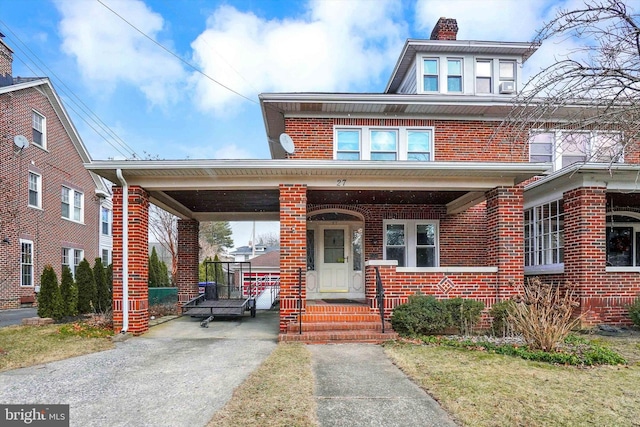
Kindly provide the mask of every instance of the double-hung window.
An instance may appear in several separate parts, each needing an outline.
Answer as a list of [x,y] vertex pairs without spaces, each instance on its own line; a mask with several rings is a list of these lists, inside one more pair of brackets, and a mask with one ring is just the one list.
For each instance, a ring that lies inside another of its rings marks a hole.
[[102,235],[108,236],[111,235],[111,210],[107,208],[103,207],[101,209],[101,229]]
[[108,266],[111,263],[110,258],[110,250],[108,249],[102,249],[101,254],[101,261],[104,266]]
[[63,186],[62,185],[61,196],[61,201],[62,217],[77,222],[83,222],[83,193],[73,189]]
[[77,267],[78,267],[84,256],[84,251],[80,249],[70,248],[62,248],[62,265],[68,267],[71,271],[73,276],[75,277]]
[[462,59],[447,59],[447,92],[452,93],[460,93],[463,91],[462,80]]
[[34,172],[29,172],[28,177],[29,180],[28,185],[28,204],[30,207],[41,208],[42,206],[42,180],[41,175]]
[[524,235],[525,245],[525,267],[557,265],[563,263],[564,247],[564,213],[562,200],[556,200],[551,202],[543,204],[524,210],[524,219],[525,231]]
[[439,92],[439,75],[438,70],[439,66],[439,62],[437,58],[423,58],[423,88],[424,92]]
[[346,127],[344,128],[336,128],[334,134],[334,155],[336,160],[365,160],[388,161],[402,160],[417,161],[433,161],[433,144],[434,132],[433,128],[403,127],[384,128],[376,127]]
[[637,213],[616,213],[607,215],[606,236],[606,245],[607,267],[640,267],[640,220]]
[[384,222],[384,259],[389,260],[396,260],[398,263],[398,267],[435,267],[439,265],[438,246],[438,221],[416,220],[388,220]]
[[46,148],[46,120],[44,116],[35,111],[32,111],[32,134],[33,144],[34,144],[42,148]]
[[22,286],[34,286],[34,269],[33,258],[34,250],[32,241],[20,239],[20,245],[21,249],[20,258],[20,265],[21,269],[20,284]]
[[476,60],[476,93],[492,93],[492,60]]
[[530,144],[530,162],[545,162],[552,163],[555,170],[577,163],[593,162],[610,163],[623,161],[623,147],[619,133],[612,132],[588,131],[553,131],[549,132],[538,132],[532,133],[529,140]]

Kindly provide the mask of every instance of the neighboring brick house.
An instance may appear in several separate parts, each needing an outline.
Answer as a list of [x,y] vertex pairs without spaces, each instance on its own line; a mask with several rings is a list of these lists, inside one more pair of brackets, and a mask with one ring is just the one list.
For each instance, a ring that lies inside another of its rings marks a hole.
[[48,78],[13,78],[12,73],[12,51],[0,36],[0,309],[15,308],[34,302],[41,274],[46,265],[52,264],[60,280],[62,264],[67,264],[73,269],[85,257],[93,264],[95,257],[103,256],[110,260],[112,250],[110,190],[102,178],[86,170],[83,165],[91,159],[78,134]]
[[[615,133],[598,129],[561,139],[558,132],[533,132],[518,140],[502,122],[513,107],[513,98],[522,79],[521,66],[537,48],[529,43],[458,41],[456,20],[442,18],[434,29],[431,40],[407,40],[384,93],[271,93],[260,97],[272,160],[128,162],[96,162],[86,167],[114,182],[117,176],[128,193],[128,217],[122,218],[122,187],[115,189],[114,296],[117,329],[122,327],[122,301],[133,308],[128,329],[136,334],[146,330],[146,261],[131,253],[145,243],[146,229],[130,228],[128,241],[121,239],[122,223],[146,223],[148,202],[157,203],[179,216],[180,300],[185,301],[197,294],[197,222],[212,220],[280,220],[280,339],[331,341],[343,339],[384,340],[372,325],[379,311],[375,282],[378,273],[384,290],[385,316],[416,291],[442,298],[464,297],[480,300],[489,308],[493,303],[510,297],[529,275],[541,275],[547,280],[567,280],[576,284],[587,323],[629,323],[625,307],[640,291],[640,198],[634,193],[640,169],[637,152],[627,151],[624,156],[590,155],[588,148],[617,145]],[[138,267],[128,273],[128,295],[123,296],[122,256]],[[363,306],[337,303],[337,299],[363,302]],[[555,121],[562,122],[566,110],[559,110]],[[298,334],[301,320],[304,334]]]

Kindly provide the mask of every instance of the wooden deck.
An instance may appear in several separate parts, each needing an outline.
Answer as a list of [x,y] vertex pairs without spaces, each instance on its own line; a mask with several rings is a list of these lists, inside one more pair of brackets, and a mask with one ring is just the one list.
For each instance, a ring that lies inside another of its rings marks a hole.
[[184,312],[184,314],[193,317],[199,317],[206,318],[210,316],[218,316],[222,317],[227,316],[242,316],[247,308],[247,299],[238,300],[230,299],[232,300],[205,300]]

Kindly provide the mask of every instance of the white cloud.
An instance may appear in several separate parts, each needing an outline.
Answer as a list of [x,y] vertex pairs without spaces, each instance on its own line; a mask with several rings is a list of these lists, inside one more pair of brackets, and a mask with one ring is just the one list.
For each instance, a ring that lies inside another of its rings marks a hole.
[[[393,65],[401,47],[406,28],[398,19],[397,2],[385,1],[357,1],[341,2],[311,1],[305,17],[296,19],[266,20],[250,12],[242,12],[230,6],[220,6],[207,21],[207,28],[192,44],[195,61],[210,77],[257,101],[256,93],[268,91],[352,91],[363,90],[378,82],[381,88],[388,71]],[[199,75],[194,75],[196,98],[201,109],[214,111],[219,114],[229,113],[241,103],[240,97]]]
[[230,143],[220,147],[220,144],[198,145],[188,146],[180,144],[174,145],[174,150],[182,153],[185,158],[196,159],[249,159],[256,158],[255,153],[248,149],[244,148],[232,143]]
[[[62,15],[59,27],[62,39],[62,48],[64,52],[75,57],[83,78],[89,84],[94,86],[99,85],[100,90],[112,90],[120,83],[126,83],[140,89],[152,104],[164,105],[179,94],[177,82],[184,81],[186,75],[179,61],[146,38],[97,1],[69,0],[57,0],[56,5]],[[147,35],[156,40],[164,25],[163,17],[149,9],[141,0],[103,0],[106,5]]]

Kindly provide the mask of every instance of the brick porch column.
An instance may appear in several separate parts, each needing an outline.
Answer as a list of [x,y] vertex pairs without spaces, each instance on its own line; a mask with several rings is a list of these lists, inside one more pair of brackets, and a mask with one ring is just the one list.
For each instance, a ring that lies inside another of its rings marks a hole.
[[608,293],[606,287],[606,190],[602,187],[581,187],[564,193],[564,279],[576,286],[580,296],[581,303],[580,308],[581,312],[589,311],[586,321],[591,323],[599,321],[602,313],[608,305]]
[[304,311],[306,299],[306,224],[307,202],[307,185],[291,184],[281,184],[279,188],[280,192],[280,303],[280,331],[285,332],[288,323],[292,320],[296,319],[299,308],[298,303],[299,299],[298,294],[299,268],[302,272],[302,306]]
[[524,273],[524,226],[523,203],[523,187],[498,187],[488,192],[486,205],[487,213],[488,250],[489,266],[498,266],[496,298],[502,300],[512,295],[514,291],[514,285],[523,283]]
[[[149,194],[140,186],[130,186],[128,193],[128,309],[128,332],[138,335],[148,331],[148,232]],[[123,308],[122,304],[123,292],[123,248],[122,244],[123,228],[123,188],[116,185],[113,189],[113,308],[114,331],[121,332],[123,325]]]
[[180,310],[180,306],[198,295],[199,269],[199,221],[190,219],[186,220],[179,219],[177,223],[178,241],[177,285],[178,287],[178,310]]

